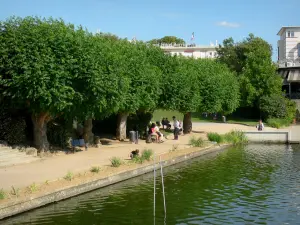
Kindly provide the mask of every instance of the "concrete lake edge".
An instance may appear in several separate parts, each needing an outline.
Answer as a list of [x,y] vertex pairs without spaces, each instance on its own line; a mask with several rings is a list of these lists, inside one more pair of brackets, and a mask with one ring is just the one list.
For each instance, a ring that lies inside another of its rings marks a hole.
[[[77,185],[67,187],[60,190],[56,190],[50,193],[27,200],[0,205],[0,220],[31,210],[53,203],[73,197],[82,194],[117,183],[148,173],[152,172],[154,168],[154,164],[150,164],[126,171],[123,171],[113,175],[107,177]],[[224,145],[214,146],[216,145],[204,148],[203,148],[196,151],[178,156],[174,158],[169,159],[162,161],[163,168],[169,166],[182,162],[214,152],[222,151],[231,145]],[[159,161],[155,165],[156,170],[160,168]]]

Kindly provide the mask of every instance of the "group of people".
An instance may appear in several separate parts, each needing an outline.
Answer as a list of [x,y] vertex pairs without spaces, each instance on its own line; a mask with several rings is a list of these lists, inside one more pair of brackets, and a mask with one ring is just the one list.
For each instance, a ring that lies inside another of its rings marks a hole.
[[[157,141],[158,142],[162,142],[164,141],[164,137],[162,133],[161,133],[157,124],[153,123],[152,123],[150,127],[148,133],[150,139],[153,135]],[[173,134],[174,132],[174,140],[178,140],[178,137],[180,133],[183,129],[183,125],[181,121],[177,120],[175,116],[173,116],[173,125],[174,129]],[[170,122],[167,118],[163,118],[162,121],[163,130],[164,129],[171,129],[171,125],[172,126]]]

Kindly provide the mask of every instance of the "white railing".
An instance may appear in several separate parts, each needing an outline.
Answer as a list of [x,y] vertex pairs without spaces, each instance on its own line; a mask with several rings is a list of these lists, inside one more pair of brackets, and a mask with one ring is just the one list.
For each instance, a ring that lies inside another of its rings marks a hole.
[[199,48],[218,48],[218,46],[214,46],[214,45],[207,46],[192,44],[180,44],[172,43],[168,44],[163,43],[161,44],[154,44],[154,46],[157,46],[163,48],[176,48],[180,47],[185,48],[196,48],[194,47]]

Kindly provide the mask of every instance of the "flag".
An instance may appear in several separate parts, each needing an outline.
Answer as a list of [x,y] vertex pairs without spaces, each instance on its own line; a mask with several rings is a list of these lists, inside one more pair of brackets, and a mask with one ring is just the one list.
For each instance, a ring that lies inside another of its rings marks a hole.
[[194,33],[193,31],[191,38],[191,40],[194,40],[195,36],[194,38]]

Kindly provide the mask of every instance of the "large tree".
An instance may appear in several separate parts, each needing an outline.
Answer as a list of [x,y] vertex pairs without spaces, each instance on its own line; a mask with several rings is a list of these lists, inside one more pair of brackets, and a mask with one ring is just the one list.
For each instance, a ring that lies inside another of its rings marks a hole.
[[217,112],[230,113],[238,107],[239,101],[239,87],[235,75],[227,69],[227,67],[211,59],[194,59],[192,58],[174,57],[170,59],[170,67],[172,72],[167,74],[165,78],[165,84],[163,91],[162,106],[167,109],[178,110],[184,114],[183,127],[184,133],[190,133],[192,129],[191,112]]
[[0,66],[1,84],[4,90],[3,95],[11,99],[14,104],[18,104],[28,108],[31,113],[34,130],[34,144],[38,150],[43,151],[49,149],[49,144],[47,138],[47,123],[55,117],[61,114],[66,108],[71,107],[74,97],[74,90],[72,86],[72,68],[76,66],[76,61],[73,56],[74,51],[76,32],[73,25],[65,24],[62,20],[46,19],[27,17],[23,19],[14,17],[0,23]]
[[[118,115],[117,130],[116,135],[118,140],[124,140],[126,137],[126,128],[127,118],[130,113],[134,113],[138,110],[146,111],[155,109],[157,105],[160,94],[161,72],[159,68],[151,63],[150,56],[146,54],[145,48],[156,48],[152,46],[148,46],[142,42],[130,43],[126,40],[121,40],[114,43],[117,50],[116,54],[115,63],[113,70],[123,79],[129,82],[129,89],[123,92],[117,104]],[[150,50],[148,54],[151,54]]]
[[254,107],[258,108],[258,104],[260,97],[267,95],[274,94],[280,95],[282,82],[280,76],[277,75],[276,68],[271,58],[272,54],[272,50],[271,45],[266,42],[262,38],[256,37],[252,33],[244,41],[235,43],[232,37],[223,41],[223,46],[221,46],[217,49],[218,55],[218,61],[227,65],[232,71],[237,73],[240,85],[241,99],[241,106],[248,107]]

